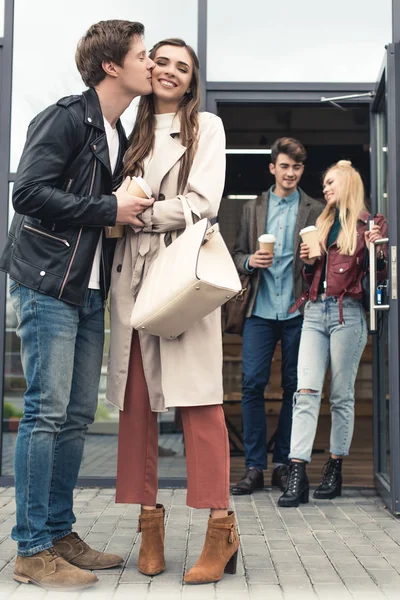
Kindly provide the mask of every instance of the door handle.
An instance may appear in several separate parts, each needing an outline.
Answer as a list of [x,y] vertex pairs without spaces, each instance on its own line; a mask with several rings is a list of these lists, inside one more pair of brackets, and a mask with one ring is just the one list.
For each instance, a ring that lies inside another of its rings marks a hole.
[[[370,286],[370,303],[369,326],[370,332],[376,332],[377,328],[377,311],[388,311],[390,308],[389,304],[376,304],[376,297],[377,279],[376,274],[376,245],[388,244],[390,238],[381,238],[369,244],[369,264]],[[374,225],[374,220],[369,220],[369,230],[371,230]]]

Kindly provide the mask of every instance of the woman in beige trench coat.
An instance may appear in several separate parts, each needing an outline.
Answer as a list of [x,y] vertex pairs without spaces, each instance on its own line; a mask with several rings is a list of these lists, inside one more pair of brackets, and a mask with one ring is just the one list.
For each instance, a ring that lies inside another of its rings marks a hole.
[[157,460],[158,446],[157,413],[172,407],[181,407],[187,464],[187,504],[195,508],[211,508],[203,552],[194,566],[185,576],[186,583],[202,583],[218,581],[224,572],[235,573],[238,542],[234,514],[229,511],[229,444],[222,407],[222,348],[220,310],[213,312],[174,340],[167,340],[131,329],[130,317],[136,296],[152,262],[158,254],[160,244],[171,243],[171,232],[180,232],[186,225],[181,201],[187,202],[193,214],[199,218],[213,218],[217,215],[225,180],[225,135],[221,120],[213,114],[198,112],[200,100],[198,59],[192,48],[179,39],[170,39],[157,43],[149,54],[156,64],[152,74],[153,95],[141,98],[136,122],[125,159],[125,172],[128,176],[141,175],[151,189],[155,203],[140,215],[140,227],[127,227],[125,236],[117,244],[112,272],[111,295],[111,335],[107,397],[121,410],[119,439],[116,502],[142,504],[138,525],[143,534],[137,568],[146,575],[155,575],[164,571],[164,507],[157,503]]

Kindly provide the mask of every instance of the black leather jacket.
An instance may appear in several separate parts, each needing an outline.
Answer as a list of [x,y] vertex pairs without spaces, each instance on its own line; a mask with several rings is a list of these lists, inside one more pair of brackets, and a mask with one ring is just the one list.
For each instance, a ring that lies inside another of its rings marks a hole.
[[15,212],[4,251],[0,259],[0,269],[8,272],[12,279],[30,288],[75,305],[83,306],[99,236],[103,235],[101,270],[101,288],[104,300],[108,292],[115,241],[104,237],[104,226],[115,225],[118,202],[112,192],[119,183],[127,141],[121,122],[117,123],[120,145],[118,158],[113,180],[109,159],[109,153],[100,104],[95,90],[90,89],[79,95],[66,97],[37,115],[29,125],[27,139],[18,169],[13,192],[13,204]]

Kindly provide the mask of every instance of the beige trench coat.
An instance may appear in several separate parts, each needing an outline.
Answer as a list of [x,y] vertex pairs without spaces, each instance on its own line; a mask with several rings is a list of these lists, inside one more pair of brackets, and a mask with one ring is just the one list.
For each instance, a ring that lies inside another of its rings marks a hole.
[[[157,255],[160,242],[164,243],[165,232],[183,230],[185,223],[181,200],[177,193],[177,185],[180,161],[186,149],[179,141],[179,119],[175,117],[168,137],[152,160],[144,175],[156,200],[153,206],[141,215],[146,227],[136,231],[127,226],[125,237],[118,241],[113,264],[110,295],[111,319],[111,334],[108,367],[107,398],[113,404],[123,411],[130,355],[132,332],[130,318],[136,295],[151,263]],[[161,412],[171,407],[221,404],[223,400],[222,373],[222,340],[220,310],[218,309],[197,323],[175,340],[167,340],[139,331],[144,372],[152,411]],[[225,178],[225,135],[221,119],[211,113],[199,113],[199,142],[184,194],[194,214],[211,219],[217,215],[223,191]]]

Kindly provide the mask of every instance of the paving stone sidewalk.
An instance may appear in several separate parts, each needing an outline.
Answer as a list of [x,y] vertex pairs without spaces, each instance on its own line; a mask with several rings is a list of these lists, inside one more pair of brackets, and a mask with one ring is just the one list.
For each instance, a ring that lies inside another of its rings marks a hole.
[[202,548],[208,511],[193,511],[185,506],[185,490],[161,490],[159,500],[167,509],[166,550],[167,570],[153,579],[142,575],[136,570],[140,539],[136,532],[138,507],[114,504],[114,489],[85,488],[76,490],[75,507],[77,518],[76,531],[96,548],[120,554],[126,559],[123,569],[96,572],[100,580],[94,587],[79,593],[47,593],[36,586],[19,584],[12,579],[16,548],[9,535],[15,516],[14,489],[0,487],[0,600],[53,600],[66,599],[133,600],[299,600],[311,599],[330,600],[351,600],[400,599],[400,522],[387,512],[382,501],[373,490],[345,490],[343,496],[332,501],[316,501],[296,509],[278,509],[276,503],[280,493],[266,490],[249,497],[232,497],[232,506],[236,511],[241,541],[241,553],[236,576],[225,575],[219,583],[199,586],[183,585],[183,573],[194,564]]

